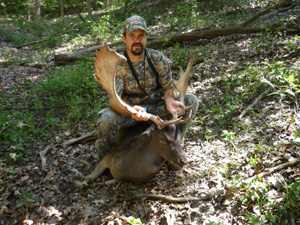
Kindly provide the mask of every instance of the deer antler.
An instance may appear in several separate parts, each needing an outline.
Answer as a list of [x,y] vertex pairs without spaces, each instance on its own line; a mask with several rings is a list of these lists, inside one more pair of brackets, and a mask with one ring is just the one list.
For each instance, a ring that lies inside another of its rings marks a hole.
[[[126,60],[126,58],[115,51],[110,50],[107,44],[103,45],[105,46],[101,46],[99,51],[96,51],[96,55],[94,67],[95,67],[95,72],[103,88],[109,93],[110,97],[116,100],[117,106],[118,108],[126,111],[133,115],[139,113],[132,107],[124,102],[117,94],[115,88],[115,70],[119,63]],[[158,116],[147,113],[148,118],[157,124],[158,129],[162,129],[164,127],[173,123],[177,123],[181,118],[168,121],[164,121]]]
[[[174,79],[174,84],[176,88],[179,93],[180,98],[180,102],[184,104],[184,100],[188,84],[188,80],[193,64],[194,59],[196,54],[191,56],[185,72],[184,73],[182,67],[180,67],[180,77],[177,81],[175,80]],[[179,118],[178,117],[178,111],[176,111],[173,115],[173,119]],[[187,110],[193,107],[196,104],[194,104],[190,106],[185,108],[185,110]],[[188,117],[183,121],[180,123],[185,123],[185,121],[191,117],[191,112]]]

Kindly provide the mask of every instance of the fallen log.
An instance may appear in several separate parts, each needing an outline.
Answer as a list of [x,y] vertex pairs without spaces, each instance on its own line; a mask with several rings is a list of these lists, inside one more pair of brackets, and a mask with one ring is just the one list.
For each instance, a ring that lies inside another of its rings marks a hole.
[[[262,32],[265,29],[259,28],[253,28],[245,27],[239,26],[241,27],[233,27],[220,29],[204,30],[196,30],[188,33],[180,34],[176,34],[158,38],[156,38],[147,42],[147,47],[152,48],[159,48],[162,46],[169,46],[177,42],[190,41],[218,37],[222,36],[226,36],[234,34],[245,34]],[[83,51],[71,54],[55,54],[53,58],[55,65],[59,66],[74,63],[75,61],[88,58],[88,56],[94,55],[96,50],[98,50],[101,45],[97,45]],[[123,47],[115,50],[118,52],[124,51]],[[113,43],[115,45],[122,42],[118,41]],[[112,48],[112,44],[107,44]]]
[[255,21],[262,16],[272,11],[273,10],[283,7],[285,5],[286,5],[292,1],[290,0],[284,0],[282,1],[277,4],[276,4],[273,6],[262,11],[254,16],[248,20],[243,22],[242,24],[241,22],[241,26],[247,26]]

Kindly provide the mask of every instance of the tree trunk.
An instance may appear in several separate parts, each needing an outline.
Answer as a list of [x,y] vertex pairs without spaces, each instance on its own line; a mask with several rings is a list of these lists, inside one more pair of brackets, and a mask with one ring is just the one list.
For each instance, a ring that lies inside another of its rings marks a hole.
[[109,5],[109,0],[104,0],[104,6],[106,9]]
[[127,17],[127,8],[130,0],[126,0],[123,14],[124,16],[124,21]]
[[70,0],[66,0],[71,7],[78,15],[83,22],[86,23],[85,19],[84,19],[80,13],[79,11],[78,13],[78,11],[75,7],[71,2]]
[[34,18],[35,19],[37,19],[41,17],[40,6],[40,1],[42,0],[34,0],[35,2]]
[[26,15],[27,21],[30,22],[31,20],[31,10],[33,6],[33,4],[32,0],[27,0],[26,3],[27,10],[26,11],[27,14]]
[[64,5],[63,0],[59,0],[60,12],[61,17],[64,17]]
[[97,4],[97,0],[92,0],[92,7],[94,11],[98,9]]
[[88,15],[91,16],[92,16],[91,4],[91,0],[87,0],[87,7]]
[[31,11],[29,7],[28,6],[27,13],[27,21],[30,22],[31,20]]

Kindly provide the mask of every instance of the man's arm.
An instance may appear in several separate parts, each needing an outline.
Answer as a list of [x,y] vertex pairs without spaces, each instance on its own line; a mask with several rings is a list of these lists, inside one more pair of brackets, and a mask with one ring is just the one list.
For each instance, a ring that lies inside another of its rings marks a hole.
[[[148,113],[146,113],[143,107],[137,105],[133,106],[132,107],[139,113],[135,114],[132,114],[128,111],[124,109],[121,109],[117,107],[117,103],[115,99],[111,98],[109,98],[109,103],[111,108],[118,113],[122,115],[131,115],[131,116],[134,120],[141,121],[146,121],[150,118]],[[129,106],[127,107],[131,107],[132,106],[127,105]]]

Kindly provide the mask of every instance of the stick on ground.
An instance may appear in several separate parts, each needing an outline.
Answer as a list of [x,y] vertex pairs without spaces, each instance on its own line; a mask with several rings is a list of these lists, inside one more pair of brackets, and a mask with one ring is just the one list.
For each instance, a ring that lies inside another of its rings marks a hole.
[[176,197],[164,195],[156,194],[138,193],[135,194],[136,196],[150,198],[158,199],[168,201],[168,202],[179,203],[191,201],[207,201],[213,198],[213,197],[218,196],[224,194],[224,191],[222,190],[218,190],[216,191],[205,195],[193,197],[192,196],[184,197]]
[[248,106],[245,110],[242,110],[244,111],[240,114],[239,119],[242,119],[243,116],[255,105],[266,95],[270,92],[271,88],[270,86],[266,91],[262,93],[255,99],[253,103]]

